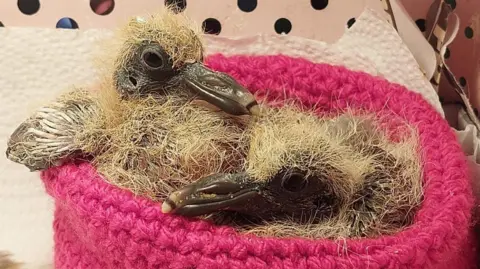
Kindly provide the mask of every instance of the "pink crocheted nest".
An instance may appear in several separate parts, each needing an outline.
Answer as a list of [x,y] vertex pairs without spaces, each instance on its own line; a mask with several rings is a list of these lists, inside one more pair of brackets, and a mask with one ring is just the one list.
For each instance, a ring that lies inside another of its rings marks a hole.
[[470,228],[473,203],[466,160],[449,126],[441,117],[421,96],[402,87],[360,72],[353,72],[343,68],[282,56],[243,56],[227,57],[216,55],[208,58],[208,63],[212,68],[229,73],[250,89],[257,92],[267,92],[275,97],[295,95],[308,105],[316,104],[325,112],[333,112],[348,107],[365,109],[377,113],[387,110],[404,118],[419,129],[424,168],[425,198],[412,226],[395,235],[372,239],[345,240],[341,241],[263,238],[241,235],[228,227],[216,227],[204,221],[194,221],[179,217],[161,214],[159,205],[108,184],[97,174],[90,164],[66,165],[43,172],[42,177],[48,192],[56,201],[55,222],[55,263],[57,268],[169,268],[173,269],[258,268],[371,268],[457,268],[475,268],[475,242]]

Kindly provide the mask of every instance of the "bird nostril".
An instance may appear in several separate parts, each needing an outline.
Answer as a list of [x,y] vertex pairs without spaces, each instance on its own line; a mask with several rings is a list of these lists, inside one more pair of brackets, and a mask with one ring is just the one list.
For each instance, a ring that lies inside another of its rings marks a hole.
[[129,76],[128,78],[132,85],[135,87],[137,86],[137,81],[133,76]]
[[286,174],[283,178],[281,185],[285,190],[292,192],[298,192],[302,190],[306,187],[308,180],[305,176],[304,174],[294,172],[292,173]]
[[156,69],[159,68],[163,67],[163,61],[162,56],[157,53],[153,51],[147,51],[143,53],[142,58],[144,62],[148,67]]

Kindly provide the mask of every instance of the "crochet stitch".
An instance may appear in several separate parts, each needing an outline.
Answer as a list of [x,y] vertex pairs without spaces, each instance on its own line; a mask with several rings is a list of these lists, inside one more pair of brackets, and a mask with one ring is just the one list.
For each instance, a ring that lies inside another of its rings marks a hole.
[[106,183],[89,163],[69,164],[42,172],[42,177],[48,193],[54,197],[56,207],[54,224],[55,236],[55,268],[168,268],[172,269],[269,268],[299,269],[316,268],[332,269],[337,268],[436,268],[475,268],[475,241],[470,227],[473,202],[466,159],[453,132],[443,118],[418,94],[409,91],[403,87],[364,73],[351,71],[343,67],[312,63],[306,60],[282,56],[231,56],[214,55],[207,58],[207,64],[215,70],[227,72],[248,88],[260,95],[267,93],[274,98],[294,96],[310,107],[315,105],[320,112],[335,112],[348,107],[367,110],[376,113],[392,113],[402,118],[419,130],[423,170],[425,199],[415,218],[414,224],[395,235],[369,239],[319,240],[262,238],[251,235],[241,235],[229,227],[216,227],[203,220],[190,220],[177,216],[162,214],[158,204]]

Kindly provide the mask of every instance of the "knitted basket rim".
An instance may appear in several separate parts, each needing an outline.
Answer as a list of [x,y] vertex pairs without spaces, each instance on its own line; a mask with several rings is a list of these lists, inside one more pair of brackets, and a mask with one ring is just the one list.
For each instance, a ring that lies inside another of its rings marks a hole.
[[398,268],[404,266],[411,268],[436,268],[456,264],[467,265],[471,258],[470,225],[473,200],[466,160],[453,132],[444,119],[419,94],[409,91],[404,87],[364,73],[351,71],[343,67],[312,63],[306,60],[279,55],[275,56],[234,56],[212,55],[207,60],[207,64],[215,70],[227,72],[248,88],[257,93],[268,92],[272,97],[295,96],[307,105],[316,105],[321,111],[330,112],[344,109],[348,107],[379,113],[387,111],[405,119],[408,123],[418,128],[423,168],[425,198],[413,225],[394,235],[368,239],[324,240],[263,238],[237,234],[233,229],[226,227],[215,227],[204,221],[191,221],[180,217],[164,215],[160,212],[160,205],[110,185],[103,181],[90,164],[69,164],[42,172],[42,177],[48,193],[55,198],[57,208],[55,224],[57,264],[67,264],[58,257],[65,254],[61,243],[60,230],[78,233],[84,252],[93,253],[97,251],[113,264],[131,250],[123,245],[118,253],[105,251],[118,243],[110,233],[113,229],[118,237],[124,231],[133,242],[148,242],[155,246],[155,250],[145,248],[151,255],[145,256],[144,265],[159,264],[170,264],[168,268],[190,268],[185,265],[191,264],[195,268],[230,268],[243,267],[249,263],[255,268],[355,268]]

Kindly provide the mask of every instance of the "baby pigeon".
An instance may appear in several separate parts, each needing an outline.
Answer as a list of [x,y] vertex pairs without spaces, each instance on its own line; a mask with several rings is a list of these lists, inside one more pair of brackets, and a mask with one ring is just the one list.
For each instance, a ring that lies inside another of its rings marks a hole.
[[[148,18],[133,18],[122,28],[108,45],[109,52],[101,58],[104,73],[95,89],[83,88],[66,93],[53,102],[41,108],[15,130],[8,142],[7,156],[10,160],[24,165],[33,171],[45,169],[69,161],[88,159],[93,161],[99,171],[115,184],[128,188],[137,193],[165,193],[179,182],[187,182],[212,173],[231,171],[239,166],[236,160],[243,160],[240,142],[246,119],[241,115],[254,115],[258,113],[258,106],[254,96],[227,74],[213,71],[203,64],[203,48],[199,30],[184,16],[167,9]],[[168,182],[158,180],[162,178],[169,178]]]
[[244,169],[241,173],[223,173],[210,175],[171,193],[162,206],[163,212],[191,217],[204,215],[217,223],[232,225],[245,232],[274,236],[298,236],[314,238],[328,238],[370,236],[396,231],[411,222],[421,196],[420,167],[416,152],[416,135],[411,129],[402,141],[392,142],[379,127],[374,116],[348,112],[332,118],[319,118],[315,114],[287,106],[280,108],[263,108],[261,116],[246,129],[249,146]]

